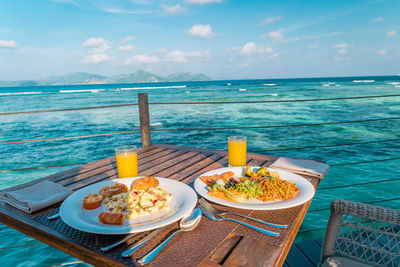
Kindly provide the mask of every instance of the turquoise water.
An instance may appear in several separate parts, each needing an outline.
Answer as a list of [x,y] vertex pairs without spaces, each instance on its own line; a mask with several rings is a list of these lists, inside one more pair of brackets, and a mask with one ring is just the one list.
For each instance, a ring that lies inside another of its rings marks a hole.
[[[132,103],[137,102],[137,92],[148,92],[150,102],[227,101],[244,101],[341,97],[400,94],[400,76],[388,77],[372,77],[227,81],[151,84],[121,84],[0,88],[0,112],[71,108]],[[167,105],[150,105],[152,129],[283,125],[357,120],[400,116],[400,97],[307,102],[249,104]],[[259,129],[169,132],[152,132],[153,143],[164,143],[209,148],[226,149],[226,138],[234,134],[247,135],[249,151],[339,144],[399,138],[399,119],[373,122],[295,127],[286,127]],[[63,112],[0,116],[0,142],[130,131],[139,129],[139,118],[136,106],[116,108]],[[296,241],[323,237],[323,230],[309,231],[325,227],[329,213],[329,204],[334,199],[341,198],[367,202],[398,198],[398,181],[390,181],[353,187],[322,189],[325,187],[399,178],[400,170],[399,159],[365,164],[356,164],[333,166],[321,184],[300,229]],[[140,134],[130,134],[55,141],[14,144],[0,144],[0,170],[12,169],[94,161],[113,155],[115,146],[130,143],[140,145]],[[358,145],[261,152],[276,155],[322,160],[331,165],[395,158],[400,156],[400,146],[398,141]],[[47,266],[77,260],[37,241],[0,224],[1,236],[7,236],[0,247],[11,247],[34,244],[28,247],[0,249],[0,262],[15,266]],[[0,189],[39,178],[71,168],[70,167],[10,172],[0,172]],[[383,206],[398,208],[400,201],[395,200],[378,203]],[[33,261],[31,255],[37,255]]]

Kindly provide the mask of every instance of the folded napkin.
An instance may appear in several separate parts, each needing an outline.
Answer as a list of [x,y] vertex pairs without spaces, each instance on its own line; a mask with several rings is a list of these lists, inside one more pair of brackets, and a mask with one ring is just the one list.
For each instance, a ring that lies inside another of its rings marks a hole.
[[289,171],[294,173],[306,175],[316,177],[322,179],[329,170],[329,166],[326,164],[312,160],[295,159],[280,157],[269,167],[272,168],[281,169]]
[[8,204],[26,212],[31,213],[47,207],[62,201],[72,193],[72,190],[50,181],[44,181],[34,185],[18,190],[7,192],[1,195],[0,199]]

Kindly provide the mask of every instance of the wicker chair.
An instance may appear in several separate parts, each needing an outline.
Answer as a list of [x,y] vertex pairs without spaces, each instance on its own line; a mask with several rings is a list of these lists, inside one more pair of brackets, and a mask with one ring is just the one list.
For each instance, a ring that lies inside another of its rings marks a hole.
[[334,200],[331,205],[331,214],[328,223],[324,239],[324,243],[322,249],[321,266],[400,266],[400,210],[396,210],[388,208],[356,202],[341,200]]

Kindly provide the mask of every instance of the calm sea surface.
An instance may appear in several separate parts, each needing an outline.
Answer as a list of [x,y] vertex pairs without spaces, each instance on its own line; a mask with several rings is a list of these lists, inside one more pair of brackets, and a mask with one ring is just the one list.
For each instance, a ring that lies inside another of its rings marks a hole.
[[[344,97],[400,94],[400,76],[387,77],[367,77],[267,80],[252,80],[172,83],[51,86],[0,88],[0,113],[6,112],[86,107],[93,106],[112,105],[137,102],[137,92],[148,92],[150,102],[227,101],[245,101]],[[400,116],[400,97],[387,97],[346,100],[249,104],[165,105],[150,105],[151,122],[153,129],[286,125],[345,121],[395,117]],[[342,185],[399,178],[400,172],[399,160],[378,161],[400,157],[400,141],[392,141],[358,145],[261,152],[275,155],[322,160],[333,166],[321,184],[300,229],[296,241],[323,237],[323,230],[312,230],[325,227],[329,214],[329,205],[332,200],[340,198],[366,202],[395,199],[391,201],[379,202],[381,206],[398,207],[400,203],[399,199],[398,180],[349,187],[327,188]],[[152,132],[153,143],[162,143],[220,149],[227,149],[227,137],[231,135],[247,135],[249,151],[330,145],[400,138],[400,120],[386,120],[359,123],[312,126],[238,130],[166,132]],[[126,107],[63,112],[0,116],[0,142],[51,138],[139,130],[139,119],[137,106]],[[12,144],[0,144],[0,170],[96,161],[114,154],[114,147],[125,144],[135,144],[140,146],[140,134],[130,134],[66,140]],[[9,266],[45,266],[75,261],[72,257],[37,241],[0,224],[2,240],[1,248],[32,244],[28,247],[0,249],[0,262]],[[73,167],[60,167],[45,169],[9,172],[0,172],[0,189],[26,182],[68,169]],[[374,163],[347,164],[372,160]]]

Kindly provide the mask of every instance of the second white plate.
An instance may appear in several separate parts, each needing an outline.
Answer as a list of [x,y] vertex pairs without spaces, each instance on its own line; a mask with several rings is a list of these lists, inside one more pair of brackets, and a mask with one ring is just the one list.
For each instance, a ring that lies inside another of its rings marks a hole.
[[[274,210],[288,208],[296,206],[305,203],[313,197],[315,190],[312,184],[304,178],[296,174],[287,171],[275,169],[267,168],[270,171],[277,171],[282,179],[295,183],[298,188],[300,188],[300,192],[292,198],[287,200],[280,200],[268,202],[264,202],[256,199],[243,200],[239,202],[234,202],[214,197],[208,195],[207,185],[199,179],[199,177],[206,176],[210,176],[216,174],[221,174],[232,170],[235,174],[235,177],[243,176],[244,167],[228,167],[226,168],[222,168],[210,171],[202,174],[195,180],[194,185],[195,190],[204,198],[215,203],[236,208],[258,210]],[[260,167],[252,166],[253,170]]]

